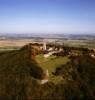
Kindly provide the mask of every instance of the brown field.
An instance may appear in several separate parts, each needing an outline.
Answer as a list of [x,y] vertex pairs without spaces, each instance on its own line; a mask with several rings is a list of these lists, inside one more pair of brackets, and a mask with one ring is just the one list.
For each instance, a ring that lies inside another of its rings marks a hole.
[[13,46],[14,47],[15,46],[19,47],[23,46],[28,43],[33,42],[31,39],[23,39],[19,40],[0,40],[0,47],[12,47]]

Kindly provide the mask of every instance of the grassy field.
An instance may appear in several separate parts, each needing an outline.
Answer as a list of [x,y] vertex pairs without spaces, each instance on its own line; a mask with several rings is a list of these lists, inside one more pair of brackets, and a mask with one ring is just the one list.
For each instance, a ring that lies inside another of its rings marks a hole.
[[13,47],[7,46],[5,47],[0,47],[0,51],[7,51],[12,50],[16,50],[20,49],[20,47],[12,46]]
[[59,57],[53,56],[53,55],[47,58],[44,58],[43,55],[38,55],[37,54],[36,59],[41,68],[43,68],[43,69],[45,72],[48,68],[50,79],[50,81],[56,82],[55,83],[60,81],[61,79],[62,81],[62,77],[56,76],[55,76],[51,73],[54,72],[56,68],[57,67],[58,67],[63,64],[66,64],[69,60],[69,58],[67,57]]

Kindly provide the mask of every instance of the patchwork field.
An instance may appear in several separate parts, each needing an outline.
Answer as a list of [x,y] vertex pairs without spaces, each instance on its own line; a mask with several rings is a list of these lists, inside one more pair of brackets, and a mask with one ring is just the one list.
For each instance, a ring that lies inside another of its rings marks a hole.
[[[0,51],[11,50],[17,49],[29,43],[43,43],[43,39],[37,38],[38,39],[34,38],[29,38],[31,39],[0,39]],[[74,40],[70,39],[72,40],[68,39],[70,40],[66,39],[68,40],[60,39],[48,39],[47,37],[47,42],[50,43],[55,43],[55,41],[59,41],[56,43],[63,44],[64,42],[64,45],[72,47],[76,47],[89,48],[95,48],[95,39],[91,40],[87,39],[87,40],[82,39],[84,40]]]

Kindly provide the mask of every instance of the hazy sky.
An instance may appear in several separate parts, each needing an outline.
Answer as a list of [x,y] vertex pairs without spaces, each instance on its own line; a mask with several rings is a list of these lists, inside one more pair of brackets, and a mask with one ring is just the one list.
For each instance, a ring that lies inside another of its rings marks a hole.
[[95,0],[0,0],[0,33],[95,33]]

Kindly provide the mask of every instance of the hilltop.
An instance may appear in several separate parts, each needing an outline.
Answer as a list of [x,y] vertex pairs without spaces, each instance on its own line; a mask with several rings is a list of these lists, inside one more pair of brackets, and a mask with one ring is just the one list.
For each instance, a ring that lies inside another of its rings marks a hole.
[[[52,58],[55,56],[51,56],[51,57],[47,59],[46,66],[44,62],[46,60],[41,56],[43,55],[37,55],[35,59],[35,52],[38,52],[37,49],[32,47],[31,44],[29,44],[24,46],[18,50],[9,51],[5,51],[0,53],[0,99],[3,100],[36,100],[34,99],[43,100],[87,100],[89,99],[94,100],[95,98],[95,59],[91,58],[87,53],[89,52],[85,51],[82,55],[72,56],[68,56],[69,58],[67,59],[67,55],[64,55],[64,57]],[[45,84],[40,84],[40,80],[42,80],[44,75],[44,68],[49,69],[50,75],[51,73],[54,77],[55,79],[53,82],[52,79]],[[62,78],[61,80],[55,78]],[[56,83],[54,82],[59,81]]]

